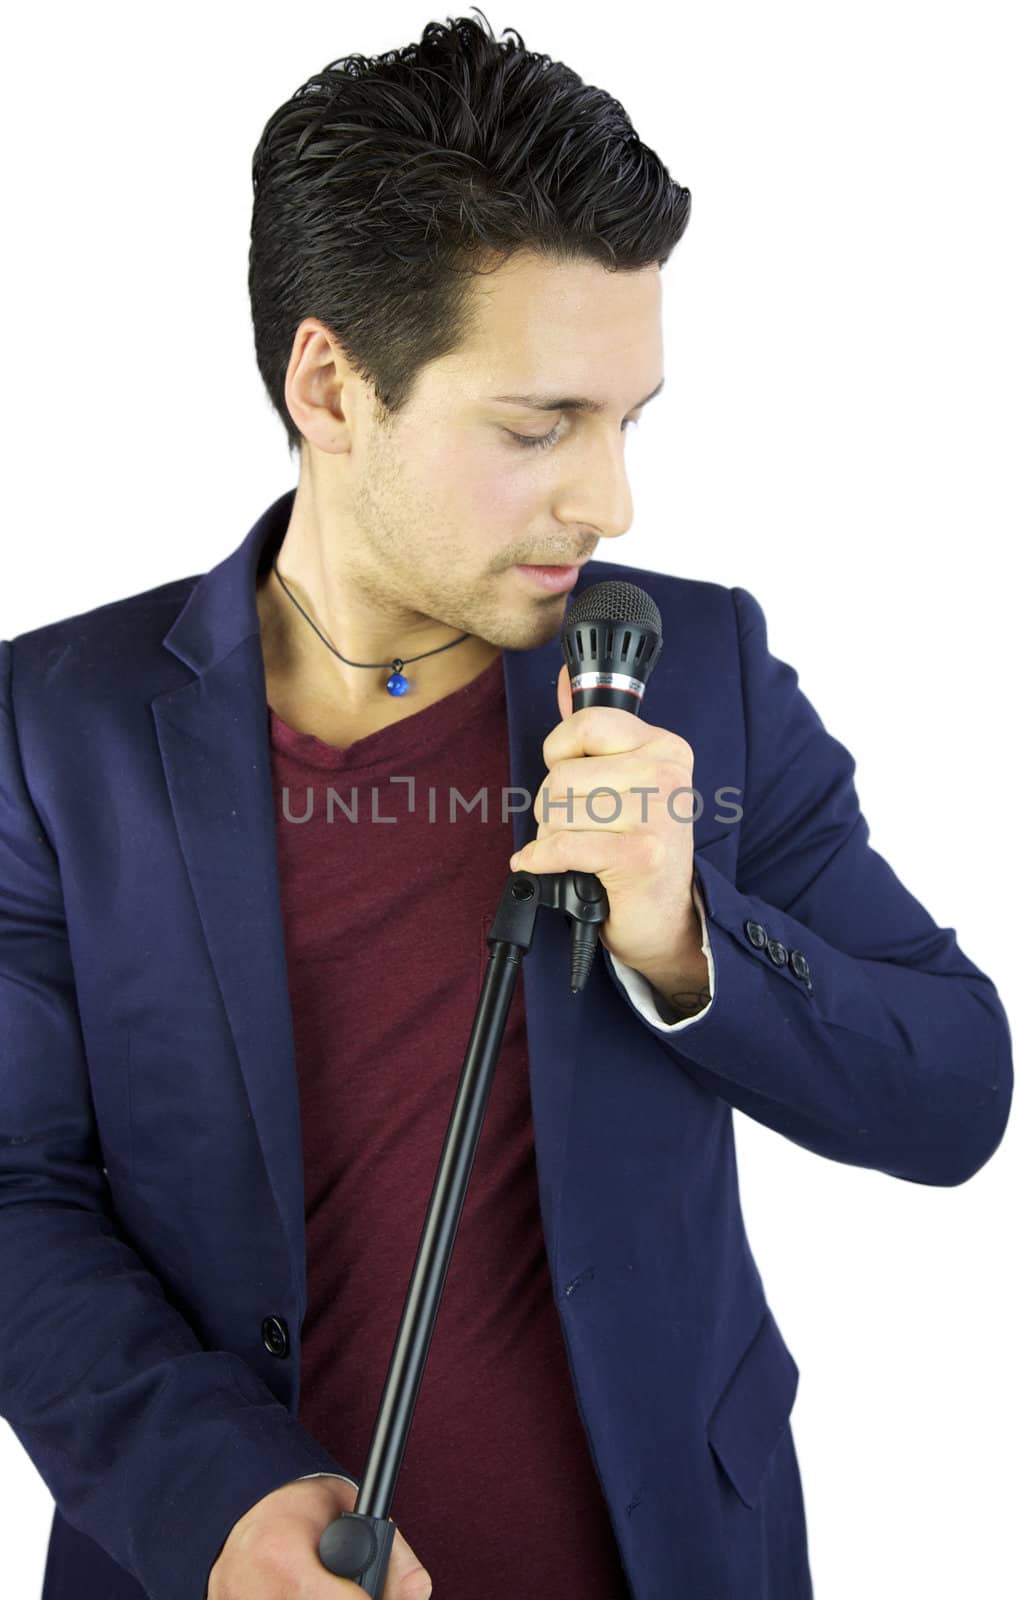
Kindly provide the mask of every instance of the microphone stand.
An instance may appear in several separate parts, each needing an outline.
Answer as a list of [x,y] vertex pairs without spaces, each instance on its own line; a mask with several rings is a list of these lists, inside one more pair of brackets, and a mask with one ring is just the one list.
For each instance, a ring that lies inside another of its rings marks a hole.
[[373,1600],[381,1600],[396,1526],[389,1515],[481,1130],[503,1035],[522,959],[530,949],[538,908],[545,905],[561,911],[572,920],[571,991],[581,991],[590,972],[598,940],[598,927],[609,913],[607,894],[596,875],[574,871],[537,875],[519,870],[508,878],[488,936],[489,957],[454,1102],[368,1452],[364,1475],[352,1510],[332,1521],[320,1535],[319,1556],[331,1574],[355,1580]]

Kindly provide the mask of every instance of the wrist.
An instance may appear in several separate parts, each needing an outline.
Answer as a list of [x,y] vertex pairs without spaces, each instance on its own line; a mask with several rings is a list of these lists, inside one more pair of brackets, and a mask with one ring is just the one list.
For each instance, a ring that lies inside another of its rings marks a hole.
[[651,987],[660,1011],[670,1013],[669,1020],[674,1021],[694,1015],[705,1007],[710,999],[710,984],[708,963],[701,946],[701,930],[698,916],[694,913],[696,927],[695,936],[688,938],[682,951],[669,962],[656,963],[639,969]]

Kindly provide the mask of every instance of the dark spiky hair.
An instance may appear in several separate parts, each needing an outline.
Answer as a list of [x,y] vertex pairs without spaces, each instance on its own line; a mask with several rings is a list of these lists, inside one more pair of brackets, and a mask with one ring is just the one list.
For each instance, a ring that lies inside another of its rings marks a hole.
[[302,439],[285,402],[285,380],[297,328],[304,317],[320,318],[374,394],[378,418],[388,420],[407,403],[420,369],[456,349],[470,332],[470,275],[496,268],[524,248],[555,260],[590,259],[613,271],[664,265],[688,223],[691,192],[673,181],[659,157],[641,142],[619,102],[546,55],[525,50],[521,35],[497,42],[482,11],[483,27],[470,16],[427,23],[419,42],[369,58],[354,53],[331,63],[295,91],[268,120],[251,161],[254,192],[248,274],[257,365],[294,452]]

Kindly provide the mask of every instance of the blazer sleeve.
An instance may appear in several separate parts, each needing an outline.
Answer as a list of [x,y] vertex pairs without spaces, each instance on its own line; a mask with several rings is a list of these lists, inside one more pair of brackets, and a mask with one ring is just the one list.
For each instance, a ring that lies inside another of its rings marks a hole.
[[241,1356],[203,1347],[189,1323],[171,1306],[162,1285],[118,1231],[91,1102],[89,1071],[79,1019],[57,859],[32,804],[21,764],[12,703],[13,644],[0,640],[0,1327],[0,1409],[69,1523],[92,1538],[139,1583],[150,1600],[200,1600],[210,1571],[234,1523],[265,1494],[313,1470],[343,1473],[340,1465],[308,1434]]
[[[950,1187],[968,1180],[990,1158],[1004,1136],[1013,1090],[1012,1044],[1007,1018],[994,985],[961,951],[952,928],[940,928],[871,844],[854,783],[855,760],[831,734],[799,687],[797,671],[769,653],[763,609],[746,589],[732,588],[740,652],[747,755],[743,813],[734,882],[694,849],[694,877],[706,907],[714,980],[712,1003],[678,1035],[643,1021],[699,1085],[801,1146],[830,1159],[870,1168],[913,1182]],[[627,993],[609,963],[613,983]]]

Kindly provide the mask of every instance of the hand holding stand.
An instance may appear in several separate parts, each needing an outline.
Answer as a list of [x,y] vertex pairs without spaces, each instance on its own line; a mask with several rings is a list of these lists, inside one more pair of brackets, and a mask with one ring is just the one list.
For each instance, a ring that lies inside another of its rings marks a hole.
[[321,1561],[331,1574],[355,1580],[373,1600],[381,1600],[396,1526],[389,1514],[488,1101],[491,1084],[522,959],[530,949],[538,908],[545,905],[562,911],[572,920],[571,991],[576,994],[587,981],[598,942],[598,925],[607,919],[609,908],[605,890],[595,875],[573,871],[538,875],[519,870],[508,878],[488,936],[489,956],[468,1045],[367,1456],[365,1471],[353,1509],[327,1525],[318,1544]]

